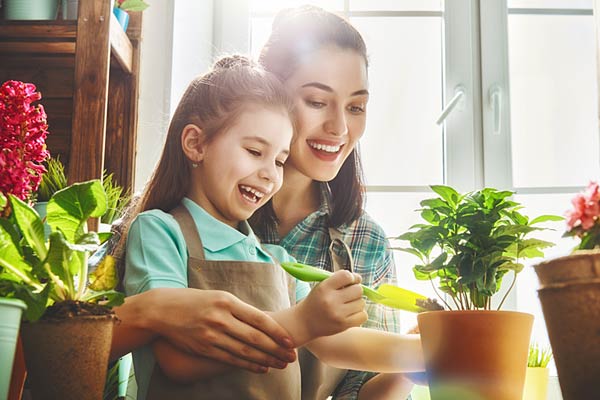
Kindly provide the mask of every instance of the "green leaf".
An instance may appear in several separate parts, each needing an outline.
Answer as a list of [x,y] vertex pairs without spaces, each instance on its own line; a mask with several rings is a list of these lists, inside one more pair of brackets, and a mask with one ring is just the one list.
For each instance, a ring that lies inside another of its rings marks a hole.
[[418,251],[418,250],[411,248],[402,248],[394,247],[391,249],[408,253],[413,255],[417,257],[422,261],[424,261],[425,256]]
[[[60,230],[59,231],[50,233],[49,239],[50,245],[48,255],[45,261],[50,267],[51,272],[66,286],[61,289],[66,292],[66,296],[60,296],[63,300],[72,299],[75,295],[74,272],[79,266],[78,258],[74,256],[73,252],[70,248],[70,245]],[[55,281],[49,281],[54,285],[55,285]]]
[[96,303],[100,301],[102,302],[102,305],[111,308],[123,304],[125,297],[123,293],[113,290],[107,290],[98,292],[93,290],[88,290],[85,296],[83,296],[82,301]]
[[15,297],[23,301],[27,304],[27,309],[25,310],[23,315],[24,319],[30,322],[35,322],[44,314],[49,304],[50,285],[46,285],[44,289],[40,292],[35,292],[25,287],[18,287],[15,293]]
[[440,185],[432,185],[430,188],[447,202],[452,205],[457,204],[461,196],[456,190],[448,186]]
[[51,227],[53,231],[60,229],[68,241],[75,242],[83,234],[85,224],[88,218],[92,217],[96,218],[101,216],[107,211],[107,198],[101,183],[98,179],[86,182],[74,184],[54,194],[48,203],[47,212],[47,222]]
[[0,192],[0,211],[3,211],[7,204],[7,199],[4,194]]
[[533,225],[538,223],[550,221],[563,221],[564,217],[559,216],[555,215],[542,215],[533,219],[529,224],[529,225]]
[[13,276],[20,282],[24,282],[28,284],[33,281],[30,275],[32,268],[24,259],[22,253],[20,252],[11,235],[1,223],[0,225],[0,266],[4,268],[4,272]]
[[126,0],[118,7],[126,11],[143,11],[149,7],[149,5],[142,0]]
[[44,226],[39,216],[35,210],[27,204],[16,197],[10,194],[10,200],[15,220],[26,242],[36,253],[39,259],[44,259],[47,254],[47,249],[45,241]]
[[114,289],[118,283],[118,274],[117,274],[115,261],[113,257],[109,255],[106,255],[99,264],[94,272],[90,274],[89,279],[90,281],[89,288],[95,291],[105,291]]

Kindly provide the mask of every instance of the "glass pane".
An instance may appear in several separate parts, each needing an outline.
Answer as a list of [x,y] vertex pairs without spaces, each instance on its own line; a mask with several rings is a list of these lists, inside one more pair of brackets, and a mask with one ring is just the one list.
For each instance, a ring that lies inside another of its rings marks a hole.
[[434,123],[441,109],[442,97],[442,18],[434,17],[395,18],[391,17],[359,17],[351,20],[364,36],[370,56],[369,80],[371,96],[369,101],[366,133],[361,140],[361,148],[368,185],[425,185],[443,182],[443,154],[442,129]]
[[593,5],[593,0],[508,0],[508,8],[551,8],[574,9],[592,9]]
[[573,186],[583,185],[600,174],[598,123],[598,105],[596,45],[593,16],[555,16],[509,15],[509,54],[513,175],[514,187]]
[[[434,197],[432,193],[380,193],[368,192],[367,197],[367,203],[366,210],[383,228],[389,237],[395,237],[407,231],[409,227],[421,221],[419,212],[414,211],[420,207],[419,202],[426,198]],[[418,258],[410,254],[395,250],[394,255],[398,276],[399,286],[433,298],[437,298],[429,281],[416,281],[411,267],[418,263]],[[401,312],[401,323],[404,330],[416,325],[416,314]],[[398,242],[391,240],[393,246],[406,247],[407,242]]]
[[274,17],[252,17],[251,20],[251,33],[250,46],[252,57],[257,61],[259,56],[262,48],[266,42],[271,32],[272,24]]
[[270,13],[274,14],[281,9],[285,8],[301,6],[307,4],[312,4],[331,11],[344,11],[344,0],[250,0],[250,7],[251,13]]
[[350,10],[355,11],[379,10],[392,11],[443,11],[443,0],[350,0]]
[[[524,260],[525,267],[517,278],[516,291],[517,307],[519,311],[530,313],[535,316],[531,340],[544,344],[549,344],[547,332],[537,292],[539,281],[532,266],[538,263],[543,259]],[[571,206],[571,200],[575,194],[545,194],[541,195],[516,195],[514,199],[525,206],[523,212],[531,217],[546,214],[563,215]],[[534,237],[555,243],[555,246],[546,250],[544,259],[548,260],[569,254],[578,242],[574,238],[561,238],[565,230],[565,221],[547,223],[543,226],[554,229],[535,233]],[[557,375],[553,362],[551,368],[551,375]]]

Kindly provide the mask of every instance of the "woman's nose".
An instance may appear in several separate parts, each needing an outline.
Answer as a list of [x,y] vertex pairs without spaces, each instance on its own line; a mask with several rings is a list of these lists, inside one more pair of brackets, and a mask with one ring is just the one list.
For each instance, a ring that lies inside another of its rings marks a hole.
[[327,133],[332,134],[338,136],[342,136],[348,133],[348,126],[344,110],[332,110],[325,124],[325,129]]

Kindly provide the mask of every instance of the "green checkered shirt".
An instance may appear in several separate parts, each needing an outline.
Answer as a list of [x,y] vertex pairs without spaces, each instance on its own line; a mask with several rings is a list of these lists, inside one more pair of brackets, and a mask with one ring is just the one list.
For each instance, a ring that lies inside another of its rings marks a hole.
[[[349,225],[338,227],[342,235],[342,240],[350,247],[354,261],[354,272],[360,274],[365,285],[376,288],[383,283],[389,283],[397,285],[397,280],[393,255],[383,229],[365,212],[358,220]],[[277,244],[283,247],[300,262],[327,270],[332,272],[332,263],[328,250],[331,240],[329,234],[329,220],[330,206],[328,186],[323,183],[321,193],[321,208],[308,216],[291,230],[285,237],[280,238],[276,228],[271,229],[261,238],[264,243]],[[400,316],[396,310],[373,303],[367,300],[366,310],[369,316],[368,321],[362,326],[370,328],[400,333]],[[334,399],[339,400],[356,399],[359,391],[363,384],[376,374],[358,371],[349,371],[335,392]]]

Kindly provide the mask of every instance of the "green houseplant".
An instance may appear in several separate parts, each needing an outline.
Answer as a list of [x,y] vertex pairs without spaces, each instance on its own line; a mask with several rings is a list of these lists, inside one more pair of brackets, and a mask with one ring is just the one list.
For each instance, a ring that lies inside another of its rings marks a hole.
[[46,240],[41,219],[32,207],[13,195],[0,197],[6,208],[10,207],[10,216],[0,219],[0,282],[13,297],[23,300],[28,306],[24,316],[26,321],[22,326],[25,357],[31,381],[34,398],[46,399],[64,398],[101,398],[115,318],[109,307],[122,303],[123,295],[113,290],[117,282],[113,260],[108,256],[94,273],[87,277],[87,258],[100,245],[100,237],[94,232],[85,232],[88,218],[102,216],[107,209],[106,196],[100,180],[74,184],[55,193],[48,203],[47,222],[51,229],[50,237]]
[[102,183],[107,196],[107,211],[100,219],[100,223],[110,225],[121,217],[123,212],[126,208],[131,200],[131,196],[129,191],[124,191],[123,187],[117,184],[114,178],[114,174],[105,172],[104,170]]
[[523,313],[499,311],[507,294],[500,301],[495,311],[491,299],[500,290],[502,281],[508,272],[513,272],[513,278],[509,291],[514,285],[517,274],[523,269],[522,259],[543,256],[542,250],[553,244],[528,235],[542,229],[536,225],[542,222],[558,220],[562,217],[546,215],[531,220],[520,212],[522,207],[511,199],[512,192],[488,188],[463,194],[450,187],[438,185],[430,187],[439,197],[423,200],[419,211],[424,222],[413,226],[409,231],[395,238],[409,243],[409,247],[395,248],[414,255],[421,261],[413,269],[417,279],[439,281],[438,289],[449,299],[440,298],[450,311],[425,312],[418,315],[418,319],[428,371],[432,399],[453,397],[458,398],[521,399],[525,373],[525,367],[533,316]]

